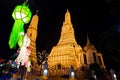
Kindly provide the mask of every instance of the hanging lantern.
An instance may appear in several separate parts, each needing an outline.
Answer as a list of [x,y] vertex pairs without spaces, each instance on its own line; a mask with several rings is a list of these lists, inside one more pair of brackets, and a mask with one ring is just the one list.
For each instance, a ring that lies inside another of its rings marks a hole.
[[12,30],[11,35],[10,33],[9,45],[11,49],[16,47],[17,42],[18,44],[18,46],[21,47],[23,42],[24,36],[23,32],[24,34],[24,24],[25,24],[29,23],[31,18],[32,14],[27,4],[25,2],[21,5],[17,5],[14,10],[12,14],[13,19],[15,20]]

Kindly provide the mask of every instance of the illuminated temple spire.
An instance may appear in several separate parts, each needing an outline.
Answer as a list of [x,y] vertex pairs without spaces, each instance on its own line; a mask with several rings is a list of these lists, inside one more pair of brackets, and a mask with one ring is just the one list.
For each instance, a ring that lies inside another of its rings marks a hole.
[[90,45],[91,44],[87,33],[87,45]]
[[30,57],[32,64],[31,62],[33,70],[38,71],[39,71],[39,67],[37,62],[36,49],[36,44],[37,30],[39,18],[37,14],[38,14],[38,11],[36,11],[36,14],[32,17],[31,22],[27,30],[27,34],[31,41],[30,46],[31,52]]
[[[101,53],[98,53],[94,46],[90,43],[88,36],[87,34],[87,45],[86,45],[84,50],[82,49],[80,45],[77,44],[75,37],[74,30],[71,20],[70,12],[67,9],[67,12],[65,14],[65,21],[64,21],[62,26],[60,38],[57,44],[58,45],[53,46],[53,47],[48,57],[48,64],[49,76],[60,76],[69,75],[70,73],[69,71],[71,66],[73,66],[75,71],[76,71],[75,74],[79,77],[80,77],[82,78],[78,78],[80,79],[83,80],[85,79],[81,79],[84,77],[82,76],[87,76],[86,71],[89,65],[92,63],[96,63],[96,62],[100,64],[100,65],[104,67],[104,65]],[[98,58],[99,56],[99,60],[98,62]],[[86,70],[84,70],[83,69],[84,66],[84,69],[86,69]],[[60,80],[62,80],[61,78]]]
[[58,45],[69,43],[72,43],[77,44],[75,38],[73,26],[71,22],[71,18],[69,10],[67,8],[67,12],[65,14],[65,21],[63,22],[63,26],[62,27],[60,41],[59,39]]
[[[73,66],[75,70],[76,69],[78,68],[82,65],[80,64],[83,64],[83,55],[82,57],[83,52],[81,46],[77,44],[76,40],[75,39],[74,31],[73,26],[71,22],[71,18],[70,13],[67,9],[67,12],[65,14],[65,21],[64,21],[62,26],[60,40],[59,40],[57,45],[53,47],[48,57],[48,63],[49,67],[48,65],[50,71],[49,72],[51,76],[54,75],[67,75],[69,74],[69,70],[70,66]],[[58,68],[62,68],[61,71],[60,70],[61,74],[57,74],[60,72],[57,72],[61,69]],[[54,74],[53,72],[54,70]],[[63,69],[65,70],[62,70]]]
[[71,18],[68,8],[67,11],[65,15],[65,23],[71,23]]
[[95,49],[96,51],[96,49],[92,43],[90,42],[89,37],[87,32],[87,42],[85,47],[84,45],[84,50],[88,50],[90,48],[91,49]]

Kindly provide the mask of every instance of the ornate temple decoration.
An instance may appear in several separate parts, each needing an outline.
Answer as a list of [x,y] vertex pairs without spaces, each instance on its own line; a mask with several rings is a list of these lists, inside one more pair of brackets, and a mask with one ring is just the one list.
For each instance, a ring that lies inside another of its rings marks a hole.
[[102,56],[102,54],[97,52],[96,48],[91,44],[87,36],[87,44],[84,48],[84,50],[82,49],[80,45],[77,44],[75,37],[74,30],[73,26],[71,22],[71,16],[69,11],[67,9],[67,12],[65,14],[65,21],[63,22],[63,26],[62,26],[60,39],[57,44],[58,45],[53,46],[53,47],[48,57],[48,61],[49,75],[51,76],[62,75],[60,76],[65,75],[69,75],[70,72],[69,71],[70,67],[73,66],[75,71],[78,71],[77,75],[80,76],[82,73],[78,70],[81,70],[83,66],[88,68],[90,64],[95,63],[97,63],[101,65],[101,67],[105,68]]
[[84,57],[86,58],[85,61],[86,59],[85,64],[87,65],[91,65],[89,64],[95,63],[99,64],[102,68],[106,68],[105,67],[102,55],[101,53],[97,51],[98,50],[94,47],[95,46],[91,44],[89,39],[87,34],[87,43],[85,47],[84,45]]
[[63,25],[62,27],[60,39],[57,45],[53,47],[49,56],[48,57],[48,63],[50,72],[52,72],[53,69],[55,71],[56,70],[56,73],[54,74],[58,73],[57,71],[62,70],[60,69],[64,70],[63,74],[69,74],[69,70],[70,66],[72,66],[76,69],[83,65],[84,64],[83,55],[83,51],[80,45],[78,45],[75,39],[74,31],[73,26],[71,22],[71,17],[69,12],[67,9],[67,12],[65,14],[65,22],[64,20]]
[[32,18],[31,22],[27,30],[27,34],[31,41],[30,46],[31,53],[30,56],[32,67],[33,70],[38,71],[39,71],[39,67],[37,62],[36,49],[36,44],[37,30],[39,18],[37,14],[37,12]]

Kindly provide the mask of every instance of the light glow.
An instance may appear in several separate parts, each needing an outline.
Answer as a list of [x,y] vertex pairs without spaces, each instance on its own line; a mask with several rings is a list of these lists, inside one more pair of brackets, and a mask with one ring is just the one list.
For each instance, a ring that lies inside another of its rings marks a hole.
[[24,35],[24,32],[20,32],[20,35]]
[[97,80],[95,79],[97,78],[95,74],[94,76],[95,80]]
[[113,74],[113,76],[116,80],[116,74]]
[[43,76],[47,76],[48,72],[48,70],[46,68],[43,73]]
[[74,72],[71,72],[71,78],[74,78],[74,74],[75,76]]
[[20,12],[16,12],[16,19],[20,19],[21,17],[21,16]]

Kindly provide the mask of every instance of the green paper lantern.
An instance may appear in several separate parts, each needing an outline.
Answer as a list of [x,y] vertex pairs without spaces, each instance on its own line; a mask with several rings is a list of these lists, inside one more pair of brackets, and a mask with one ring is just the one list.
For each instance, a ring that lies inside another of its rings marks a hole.
[[20,5],[16,6],[12,14],[12,17],[16,20],[20,20],[24,22],[25,24],[29,23],[29,22],[31,18],[32,13],[31,12],[28,6],[24,3],[22,4],[24,5]]
[[12,14],[13,19],[15,20],[12,30],[11,35],[10,33],[9,45],[11,49],[16,47],[17,42],[18,44],[18,46],[21,47],[23,42],[24,35],[21,35],[21,33],[24,33],[24,24],[26,24],[30,22],[32,14],[29,8],[26,4],[26,3],[21,4],[23,5],[17,5],[14,10]]

